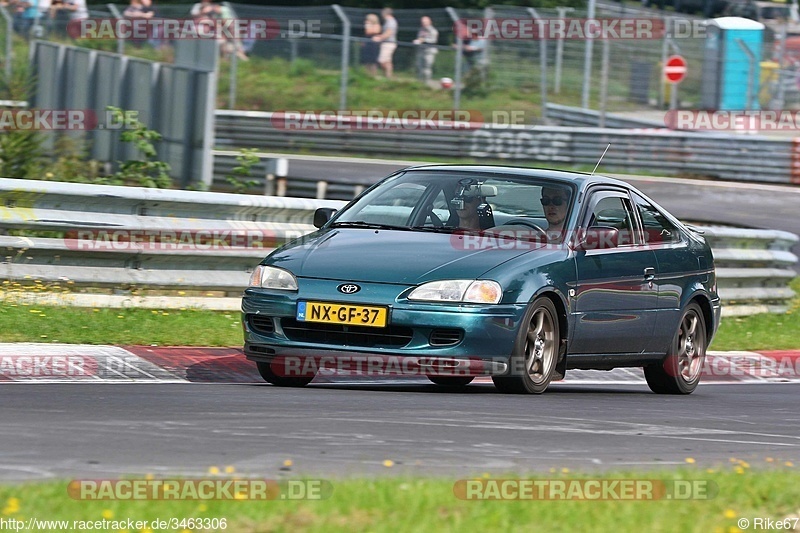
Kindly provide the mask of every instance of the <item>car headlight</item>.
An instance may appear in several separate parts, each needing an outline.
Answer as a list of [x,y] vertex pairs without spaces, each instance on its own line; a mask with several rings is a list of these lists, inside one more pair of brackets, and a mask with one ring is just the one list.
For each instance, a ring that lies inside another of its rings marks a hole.
[[425,283],[412,291],[408,296],[408,300],[478,303],[495,304],[499,302],[502,296],[502,289],[498,282],[487,280],[444,280]]
[[298,290],[297,282],[295,276],[287,270],[269,266],[258,265],[255,269],[250,278],[249,287],[257,287],[262,288],[294,291]]

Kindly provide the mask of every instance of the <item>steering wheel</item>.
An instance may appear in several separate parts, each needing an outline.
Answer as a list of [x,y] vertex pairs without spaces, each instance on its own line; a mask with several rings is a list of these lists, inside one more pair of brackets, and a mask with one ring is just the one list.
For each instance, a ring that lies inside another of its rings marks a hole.
[[506,222],[502,225],[520,225],[528,227],[536,230],[544,242],[546,242],[548,238],[546,231],[542,228],[533,222],[527,219],[523,218],[514,218]]

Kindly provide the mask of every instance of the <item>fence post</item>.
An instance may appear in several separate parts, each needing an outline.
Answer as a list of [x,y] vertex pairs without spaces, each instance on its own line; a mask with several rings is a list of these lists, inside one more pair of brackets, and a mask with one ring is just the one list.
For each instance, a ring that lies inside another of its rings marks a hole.
[[462,26],[459,22],[458,15],[454,8],[450,7],[445,7],[446,11],[454,24],[456,43],[455,74],[454,72],[454,101],[453,106],[455,111],[460,109],[460,103],[462,83],[463,51],[463,38],[461,34]]
[[742,39],[738,38],[736,40],[737,45],[741,48],[748,58],[748,77],[746,103],[745,110],[749,110],[753,108],[753,94],[754,76],[756,57],[747,45]]
[[668,56],[668,50],[670,45],[671,39],[670,33],[673,19],[670,17],[665,17],[665,28],[664,39],[662,43],[661,58],[661,72],[659,72],[659,94],[657,106],[662,109],[665,101],[666,82],[663,75],[663,70],[666,65],[666,61]]
[[13,42],[13,20],[12,18],[4,6],[0,6],[0,12],[5,20],[6,24],[6,30],[5,47],[6,51],[5,56],[5,66],[4,64],[6,81],[9,84],[12,74]]
[[264,194],[268,196],[285,196],[286,192],[286,178],[288,175],[288,159],[284,158],[275,158],[266,160],[266,177]]
[[[121,34],[117,36],[117,53],[124,56],[125,50],[125,42],[124,38]],[[106,5],[116,19],[120,19],[124,18],[122,14],[114,3],[109,3]]]
[[[554,88],[554,92],[559,95],[560,92],[561,78],[562,70],[564,39],[558,39],[556,45],[555,71]],[[562,7],[558,7],[558,19],[564,19],[567,12],[575,10],[572,8]]]
[[780,43],[777,60],[778,64],[778,75],[777,98],[777,103],[771,107],[779,110],[783,109],[785,97],[785,85],[783,80],[784,57],[786,49],[786,40],[788,36],[788,22],[784,22],[781,29],[780,38]]
[[[541,112],[541,116],[543,123],[547,123],[547,41],[546,36],[540,36],[539,43],[540,73]],[[534,19],[540,19],[541,18],[538,13],[534,8],[528,8],[528,11]]]
[[[590,81],[592,66],[593,44],[594,41],[592,35],[587,35],[587,38],[585,48],[584,67],[582,93],[581,107],[585,109],[589,108],[590,96],[590,90],[591,86]],[[588,5],[587,19],[591,20],[595,18],[596,0],[589,0]]]
[[[229,109],[235,109],[237,87],[238,65],[238,47],[240,44],[238,40],[234,40],[234,49],[230,56],[231,64],[230,62],[229,83]],[[238,15],[232,6],[229,2],[223,2],[222,4],[232,12],[234,19],[238,19]]]
[[605,128],[608,91],[609,61],[610,44],[609,41],[606,37],[602,43],[602,59],[601,74],[600,97],[600,105],[598,125],[601,128]]
[[339,111],[345,111],[347,107],[347,92],[349,69],[349,62],[351,31],[351,25],[349,19],[343,9],[336,3],[331,6],[341,21],[343,25],[341,60],[340,100]]

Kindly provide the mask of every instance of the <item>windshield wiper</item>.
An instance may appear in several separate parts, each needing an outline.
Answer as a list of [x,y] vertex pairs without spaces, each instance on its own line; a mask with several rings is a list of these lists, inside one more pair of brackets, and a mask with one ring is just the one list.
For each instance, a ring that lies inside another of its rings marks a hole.
[[349,227],[373,229],[402,230],[408,231],[410,228],[403,226],[399,226],[361,221],[342,221],[331,224],[330,228],[343,227]]
[[442,233],[451,233],[459,228],[455,226],[413,226],[409,229],[416,231],[424,231]]

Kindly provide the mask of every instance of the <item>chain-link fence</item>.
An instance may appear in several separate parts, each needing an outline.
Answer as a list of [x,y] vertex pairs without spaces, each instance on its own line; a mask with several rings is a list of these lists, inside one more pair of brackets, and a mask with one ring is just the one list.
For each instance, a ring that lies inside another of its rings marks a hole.
[[[701,34],[678,36],[669,31],[657,33],[650,39],[589,40],[585,39],[487,39],[481,61],[470,58],[466,48],[458,49],[457,21],[468,19],[587,19],[588,12],[570,8],[542,9],[508,6],[494,6],[483,10],[427,9],[395,9],[398,45],[393,57],[395,76],[404,81],[420,80],[419,107],[441,107],[441,97],[436,104],[426,105],[424,87],[441,96],[441,88],[452,90],[454,107],[468,107],[471,96],[507,91],[528,95],[533,105],[552,103],[580,106],[607,111],[662,110],[668,106],[677,87],[677,106],[687,108],[701,108],[706,40]],[[332,6],[318,7],[285,7],[222,3],[223,16],[239,19],[269,19],[275,28],[271,39],[244,40],[222,47],[230,60],[221,62],[220,107],[273,109],[273,99],[243,99],[242,86],[252,86],[254,73],[241,65],[243,61],[258,58],[273,61],[272,68],[300,75],[340,76],[338,92],[325,92],[327,109],[348,109],[354,101],[348,94],[364,75],[371,38],[364,33],[367,15],[380,15],[380,10]],[[757,105],[763,108],[800,107],[800,46],[789,39],[780,47],[773,32],[766,32],[763,44]],[[8,23],[0,22],[3,31],[12,24],[18,34],[47,39],[65,39],[67,19],[62,15],[55,17],[48,11],[26,26],[19,13],[8,8]],[[414,43],[423,17],[429,17],[439,34],[430,80],[423,80],[419,69],[422,47]],[[91,47],[130,52],[144,48],[170,49],[170,42],[153,35],[148,38],[121,42],[110,40],[80,42]],[[639,19],[664,19],[665,12],[621,7],[612,9],[600,7],[595,14],[596,18]],[[675,53],[685,57],[688,67],[684,80],[677,86],[665,84],[662,68],[666,57]],[[190,19],[194,4],[157,5],[153,8],[156,17]],[[93,6],[88,17],[111,18],[125,15],[125,5]],[[305,87],[296,87],[282,101],[303,94]],[[682,14],[680,21],[698,21]],[[453,79],[451,89],[445,78]],[[675,23],[664,21],[668,29]],[[265,93],[274,89],[264,85]],[[775,57],[783,49],[783,58]]]

